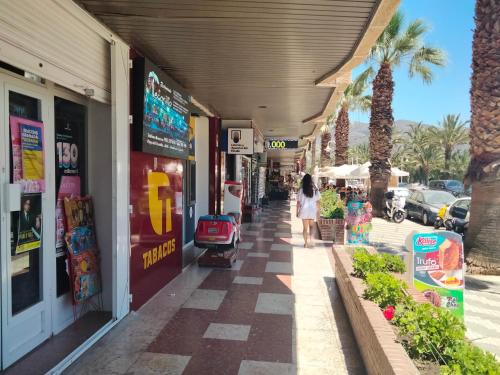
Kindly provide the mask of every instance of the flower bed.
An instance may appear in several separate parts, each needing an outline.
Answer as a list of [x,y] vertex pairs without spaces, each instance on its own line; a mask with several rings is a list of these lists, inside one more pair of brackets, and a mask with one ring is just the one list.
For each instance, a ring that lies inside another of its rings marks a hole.
[[[391,328],[393,335],[386,335],[393,343],[400,342],[399,349],[404,348],[408,354],[418,365],[422,373],[431,374],[500,374],[500,364],[496,361],[494,356],[474,346],[465,340],[465,327],[462,321],[446,309],[436,307],[429,303],[419,303],[425,301],[420,294],[416,299],[412,297],[418,294],[398,277],[394,277],[398,273],[403,273],[405,269],[404,263],[396,256],[376,254],[374,249],[359,248],[355,250],[345,248],[333,248],[336,262],[337,282],[342,274],[339,287],[347,309],[346,295],[344,295],[340,284],[347,282],[358,286],[357,297],[362,297],[378,305],[377,315],[393,322],[376,323]],[[369,373],[381,373],[378,368],[371,369],[373,359],[369,354],[362,354]],[[378,336],[382,348],[384,336]],[[413,373],[416,369],[407,369],[405,373]],[[355,331],[353,319],[348,308],[351,322]],[[358,341],[361,351],[363,352],[363,342]],[[397,333],[398,340],[394,339],[394,332]],[[398,349],[396,356],[402,357]],[[394,363],[390,357],[388,363]]]

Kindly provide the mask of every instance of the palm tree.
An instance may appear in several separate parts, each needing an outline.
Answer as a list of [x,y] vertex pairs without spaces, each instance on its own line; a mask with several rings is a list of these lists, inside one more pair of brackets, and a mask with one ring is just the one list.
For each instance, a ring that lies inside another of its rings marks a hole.
[[428,184],[430,175],[441,167],[442,155],[439,146],[433,141],[433,137],[430,128],[426,127],[420,123],[414,125],[410,125],[410,129],[405,133],[407,137],[408,142],[406,150],[408,154],[408,162],[417,174],[421,176],[420,183]]
[[370,160],[368,144],[360,144],[349,148],[348,153],[349,159],[353,160],[356,164],[363,164],[369,161]]
[[464,179],[468,166],[470,162],[470,154],[468,150],[459,150],[452,153],[449,164],[450,176],[455,179],[462,180]]
[[433,75],[429,65],[444,66],[444,53],[439,49],[424,45],[422,38],[428,29],[426,25],[420,20],[414,20],[403,30],[403,16],[401,12],[397,12],[393,17],[372,48],[369,59],[379,68],[372,85],[372,98],[370,122],[370,146],[371,164],[370,168],[371,190],[370,200],[373,206],[375,215],[381,215],[384,195],[387,187],[391,172],[390,160],[392,149],[392,134],[393,122],[392,105],[394,85],[393,78],[393,68],[399,66],[404,62],[408,62],[408,71],[410,78],[416,75],[420,76],[426,84],[432,82]]
[[364,93],[368,87],[368,80],[370,76],[370,72],[368,70],[364,72],[348,85],[343,94],[339,102],[339,109],[336,122],[335,131],[335,165],[337,166],[349,163],[348,162],[349,136],[349,129],[350,125],[349,116],[349,111],[352,110],[368,111],[371,104],[371,96]]
[[498,42],[500,38],[500,29],[498,25],[498,14],[500,14],[500,3],[496,0],[476,0],[475,17],[475,28],[473,40],[472,76],[471,81],[471,121],[470,142],[472,159],[469,167],[467,179],[472,185],[472,197],[470,213],[470,222],[466,240],[468,271],[500,274],[500,252],[498,246],[500,239],[500,220],[498,209],[500,202],[500,128],[497,123],[500,116],[499,98],[500,94],[498,74],[500,70],[500,61],[498,57]]
[[449,177],[450,173],[450,162],[454,148],[459,145],[466,144],[469,138],[469,130],[467,127],[468,121],[460,121],[460,115],[449,114],[444,117],[442,122],[438,123],[438,127],[431,128],[431,132],[435,141],[443,147],[444,155],[444,169],[445,177]]
[[322,129],[321,140],[321,145],[320,166],[322,167],[326,166],[330,166],[332,161],[331,158],[331,150],[330,146],[333,124],[333,115],[328,117],[328,118],[325,124]]

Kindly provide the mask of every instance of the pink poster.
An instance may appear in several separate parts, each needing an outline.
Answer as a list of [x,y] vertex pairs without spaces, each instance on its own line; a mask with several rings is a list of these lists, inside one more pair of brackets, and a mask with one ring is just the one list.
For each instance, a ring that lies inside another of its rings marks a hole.
[[64,200],[65,197],[79,197],[81,193],[80,188],[80,176],[62,176],[58,193],[57,197],[56,208],[56,247],[57,251],[64,251],[65,239],[64,240],[65,230],[65,223]]
[[45,192],[44,167],[44,150],[43,123],[30,120],[14,116],[10,116],[11,141],[13,169],[13,182],[21,184],[23,193],[38,193]]

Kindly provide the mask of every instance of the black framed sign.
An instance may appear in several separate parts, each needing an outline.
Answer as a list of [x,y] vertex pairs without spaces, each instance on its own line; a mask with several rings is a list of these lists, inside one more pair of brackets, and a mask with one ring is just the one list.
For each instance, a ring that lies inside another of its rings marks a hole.
[[141,57],[134,59],[133,67],[133,95],[134,107],[133,145],[135,150],[157,155],[183,159],[187,159],[189,154],[189,122],[190,112],[189,108],[190,98],[186,91],[177,83],[146,58]]
[[266,142],[266,149],[269,150],[278,150],[297,149],[298,147],[298,140],[296,137],[295,139],[291,138],[267,138],[265,144]]

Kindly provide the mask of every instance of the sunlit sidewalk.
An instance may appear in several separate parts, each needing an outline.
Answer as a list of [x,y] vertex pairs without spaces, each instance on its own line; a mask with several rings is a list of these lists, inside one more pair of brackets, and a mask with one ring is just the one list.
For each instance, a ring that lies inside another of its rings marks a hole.
[[287,203],[275,203],[265,209],[260,222],[244,225],[239,258],[231,270],[199,268],[196,264],[190,267],[137,312],[131,314],[66,372],[69,374],[364,374],[364,368],[344,309],[335,282],[327,251],[330,245],[317,241],[315,249],[304,249],[301,224],[292,214],[294,208]]

